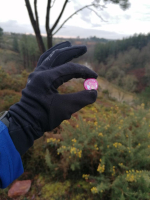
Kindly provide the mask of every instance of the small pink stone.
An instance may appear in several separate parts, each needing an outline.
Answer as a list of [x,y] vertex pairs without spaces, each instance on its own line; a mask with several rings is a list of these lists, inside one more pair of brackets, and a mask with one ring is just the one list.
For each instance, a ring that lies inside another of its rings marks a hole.
[[97,90],[98,88],[98,83],[96,79],[92,78],[89,78],[84,81],[84,86],[85,90],[93,90],[91,89]]
[[31,180],[24,180],[20,181],[17,181],[14,183],[13,184],[9,190],[8,193],[8,197],[13,198],[15,198],[19,196],[24,195],[28,192],[31,186]]

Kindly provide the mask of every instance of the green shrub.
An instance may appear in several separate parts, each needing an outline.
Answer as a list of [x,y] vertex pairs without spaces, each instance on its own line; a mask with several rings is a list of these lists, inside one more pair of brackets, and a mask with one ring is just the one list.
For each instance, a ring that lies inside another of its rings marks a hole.
[[21,96],[21,92],[23,88],[24,89],[26,85],[28,74],[26,71],[23,71],[21,75],[13,75],[11,76],[7,73],[0,67],[0,111],[7,110],[11,107],[9,106],[11,106],[19,101],[20,101]]
[[137,106],[138,105],[142,103],[146,104],[145,105],[145,108],[149,108],[150,106],[150,87],[146,87],[144,91],[142,91],[139,95],[138,93],[137,97],[134,102]]
[[8,110],[10,107],[11,106],[20,100],[21,96],[21,94],[12,90],[8,90],[7,89],[3,90],[0,90],[0,112],[4,110]]
[[29,74],[25,71],[23,71],[21,75],[17,76],[19,75],[13,76],[13,75],[11,76],[7,73],[0,67],[0,90],[9,89],[9,90],[13,90],[17,92],[21,92],[23,88],[24,89],[25,88],[27,80],[27,78]]
[[82,178],[89,183],[91,192],[95,195],[94,199],[105,199],[118,200],[122,199],[143,200],[149,199],[150,177],[150,121],[150,111],[144,110],[144,106],[143,104],[135,110],[128,107],[118,107],[117,105],[106,110],[105,107],[99,107],[99,109],[91,108],[94,115],[94,121],[80,118],[79,120],[72,118],[71,122],[65,121],[63,124],[63,131],[62,133],[64,141],[60,141],[55,139],[48,141],[47,149],[54,147],[53,148],[57,149],[57,156],[50,153],[51,163],[50,168],[54,171],[53,165],[55,166],[55,170],[59,171],[59,176],[63,175],[65,179],[73,180],[78,180]]
[[11,79],[10,75],[5,72],[4,69],[3,70],[0,66],[0,90],[5,89],[10,89],[11,85],[12,77]]
[[103,90],[102,93],[104,94],[108,94],[109,96],[109,91],[107,90]]
[[69,181],[65,181],[64,183],[59,182],[55,182],[47,184],[43,187],[41,193],[42,193],[42,197],[46,200],[48,199],[55,200],[60,200],[69,199],[66,197],[70,197],[68,196],[68,192],[70,185],[71,185]]

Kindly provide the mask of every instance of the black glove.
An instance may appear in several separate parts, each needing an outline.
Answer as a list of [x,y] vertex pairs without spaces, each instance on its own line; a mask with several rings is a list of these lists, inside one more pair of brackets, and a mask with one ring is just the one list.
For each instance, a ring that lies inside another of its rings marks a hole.
[[78,64],[70,63],[66,63],[69,61],[84,54],[87,50],[85,46],[73,46],[68,42],[63,43],[59,44],[50,49],[41,56],[38,62],[38,64],[33,73],[29,75],[27,83],[26,88],[22,90],[22,96],[20,102],[16,103],[15,105],[11,106],[9,111],[11,118],[10,116],[9,132],[12,139],[16,148],[19,152],[21,156],[32,146],[35,139],[37,139],[43,135],[45,131],[50,131],[59,125],[62,121],[70,118],[73,113],[79,110],[83,107],[96,101],[97,94],[97,90],[86,90],[75,93],[69,94],[58,94],[57,88],[65,82],[73,78],[97,78],[97,74],[93,71],[86,67]]

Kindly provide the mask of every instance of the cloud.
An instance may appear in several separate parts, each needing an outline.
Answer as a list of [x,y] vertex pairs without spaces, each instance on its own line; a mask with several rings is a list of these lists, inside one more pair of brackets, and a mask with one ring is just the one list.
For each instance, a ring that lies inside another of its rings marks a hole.
[[94,28],[98,28],[102,26],[101,25],[96,23],[92,23],[92,27]]
[[[80,38],[86,38],[92,36],[101,37],[99,38],[114,39],[120,39],[124,37],[126,37],[129,35],[122,34],[118,34],[115,32],[111,31],[97,30],[93,28],[89,29],[79,28],[81,27],[70,26],[66,25],[64,28],[60,29],[60,31],[54,36],[71,37],[75,37],[80,36]],[[20,24],[16,21],[11,20],[6,22],[1,22],[0,25],[4,30],[4,32],[8,32],[23,33],[29,33],[34,34],[34,32],[32,26],[28,24]],[[46,34],[45,27],[46,26],[40,26],[40,29],[42,34]],[[101,25],[97,24],[93,24],[93,27],[98,27]]]
[[20,24],[16,21],[14,20],[10,20],[5,22],[0,22],[0,27],[2,27],[5,33],[6,32],[11,32],[22,33],[26,33],[31,32],[32,34],[33,30],[33,27],[32,29],[31,25],[24,24]]
[[128,35],[124,34],[119,34],[115,32],[111,31],[100,30],[92,29],[86,29],[73,26],[65,26],[67,27],[62,29],[56,34],[59,35],[64,35],[69,37],[70,36],[75,37],[80,36],[80,38],[86,38],[91,36],[95,36],[100,38],[113,39],[122,39],[124,37],[128,37]]
[[129,14],[125,14],[124,13],[123,18],[129,20],[127,19],[131,19],[131,16]]
[[88,9],[85,9],[81,11],[80,14],[80,18],[84,21],[88,23],[91,23],[91,17],[90,16],[92,11]]
[[104,20],[107,20],[111,18],[110,14],[108,12],[104,11],[102,11],[102,18],[103,16]]
[[114,16],[109,18],[108,21],[109,24],[118,24],[122,23],[122,21],[126,20],[124,21],[131,19],[131,15],[127,14],[123,14],[121,15],[114,15]]
[[[84,9],[79,12],[78,11],[78,15],[81,17],[79,18],[86,22],[89,23],[91,23],[91,13],[92,11],[87,8]],[[79,2],[78,0],[74,0],[73,4],[74,2],[73,6],[74,5],[75,12],[76,11],[85,6],[86,5],[85,3],[84,5]],[[88,5],[88,2],[87,4]]]

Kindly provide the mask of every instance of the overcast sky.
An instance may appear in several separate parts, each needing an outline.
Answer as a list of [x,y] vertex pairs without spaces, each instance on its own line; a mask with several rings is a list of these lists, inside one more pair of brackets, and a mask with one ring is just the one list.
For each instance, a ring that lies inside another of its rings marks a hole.
[[[91,11],[87,9],[84,10],[70,19],[65,25],[57,34],[56,36],[71,37],[75,37],[80,36],[81,38],[86,37],[94,36],[101,37],[109,39],[120,39],[136,33],[144,33],[146,34],[150,32],[150,0],[130,0],[131,5],[130,8],[124,11],[118,6],[111,3],[106,5],[107,8],[97,11],[105,21],[103,21],[96,15]],[[24,0],[0,0],[0,25],[4,30],[6,32],[29,33],[34,33],[32,26],[31,26]],[[68,4],[61,20],[60,24],[70,15],[76,10],[83,6],[92,2],[92,0],[71,0]],[[42,34],[45,34],[45,24],[46,6],[47,0],[38,0],[38,9],[40,25]],[[50,21],[51,25],[53,24],[57,17],[62,7],[64,0],[56,0],[56,1],[52,10]],[[34,1],[30,0],[32,7]]]

